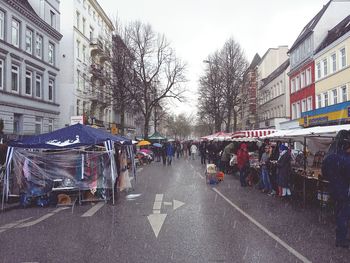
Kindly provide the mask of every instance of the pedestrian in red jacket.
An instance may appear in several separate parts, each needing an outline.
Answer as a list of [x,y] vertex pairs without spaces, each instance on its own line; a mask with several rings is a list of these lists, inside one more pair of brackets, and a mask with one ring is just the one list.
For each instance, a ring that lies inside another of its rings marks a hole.
[[240,172],[240,182],[242,187],[248,186],[247,185],[246,180],[246,176],[248,171],[249,165],[249,155],[247,147],[248,146],[244,143],[242,143],[239,150],[238,149],[237,158],[237,166]]

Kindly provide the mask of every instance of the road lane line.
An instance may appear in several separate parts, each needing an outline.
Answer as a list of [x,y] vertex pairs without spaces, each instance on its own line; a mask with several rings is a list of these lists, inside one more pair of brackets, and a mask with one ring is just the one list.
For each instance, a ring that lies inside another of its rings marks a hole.
[[102,208],[105,204],[104,202],[99,202],[101,203],[98,203],[91,208],[82,215],[81,217],[90,217],[94,215],[98,210]]
[[277,242],[286,249],[292,254],[296,257],[303,262],[307,263],[311,263],[311,261],[297,251],[277,236],[271,232],[265,227],[236,205],[219,191],[214,186],[213,191],[214,191],[219,195],[233,207],[244,216],[248,219],[259,228]]
[[66,209],[68,209],[71,207],[61,207],[56,209],[50,213],[47,214],[37,219],[30,222],[24,223],[21,224],[16,226],[16,228],[20,228],[29,227],[37,224],[45,220],[59,212]]
[[29,218],[22,219],[15,221],[16,222],[6,224],[2,226],[0,226],[0,233],[5,232],[5,231],[14,227],[22,223],[31,219],[33,217],[29,217]]
[[205,179],[205,178],[201,173],[197,172],[197,173],[201,179]]

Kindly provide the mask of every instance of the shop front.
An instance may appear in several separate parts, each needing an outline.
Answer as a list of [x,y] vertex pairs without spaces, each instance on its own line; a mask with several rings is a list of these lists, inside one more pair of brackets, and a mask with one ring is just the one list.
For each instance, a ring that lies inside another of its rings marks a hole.
[[300,126],[305,127],[322,126],[333,125],[346,124],[350,123],[350,101],[346,101],[341,103],[317,109],[305,112],[302,113],[299,122]]

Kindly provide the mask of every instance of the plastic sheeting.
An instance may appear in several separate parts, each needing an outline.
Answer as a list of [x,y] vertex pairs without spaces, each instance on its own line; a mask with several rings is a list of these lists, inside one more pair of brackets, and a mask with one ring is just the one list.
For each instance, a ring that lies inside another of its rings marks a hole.
[[25,193],[32,196],[38,196],[49,192],[53,190],[66,189],[88,190],[100,197],[105,197],[105,190],[112,187],[115,180],[115,175],[113,171],[116,171],[115,167],[111,169],[114,164],[108,153],[102,147],[98,150],[89,151],[85,150],[47,151],[31,151],[23,149],[14,148],[13,156],[12,183],[10,184],[11,188],[10,193]]

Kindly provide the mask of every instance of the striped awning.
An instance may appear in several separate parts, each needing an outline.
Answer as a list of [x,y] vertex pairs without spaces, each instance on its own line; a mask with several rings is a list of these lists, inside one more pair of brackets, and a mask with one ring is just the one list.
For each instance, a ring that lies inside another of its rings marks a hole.
[[239,131],[235,132],[232,134],[232,138],[258,138],[266,136],[273,133],[277,131],[278,130],[270,129],[264,129],[260,130],[253,130]]

